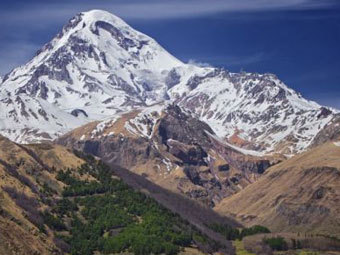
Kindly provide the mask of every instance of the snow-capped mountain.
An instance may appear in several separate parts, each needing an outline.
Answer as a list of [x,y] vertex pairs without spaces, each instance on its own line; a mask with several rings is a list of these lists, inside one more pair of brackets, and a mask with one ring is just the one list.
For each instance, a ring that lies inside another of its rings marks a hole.
[[322,107],[316,103],[305,99],[299,94],[285,85],[274,74],[236,73],[230,73],[224,70],[212,69],[206,69],[205,73],[193,74],[178,85],[172,88],[168,92],[175,101],[184,108],[191,111],[200,119],[208,123],[214,130],[218,136],[238,146],[257,151],[268,152],[278,152],[288,155],[305,150],[316,135],[333,118],[335,110]]
[[1,133],[15,141],[21,142],[45,139],[52,139],[65,132],[90,121],[103,118],[125,110],[167,99],[167,89],[164,83],[168,72],[173,68],[183,64],[164,50],[159,44],[149,37],[133,29],[120,19],[104,11],[91,11],[75,16],[51,42],[45,45],[29,63],[14,70],[4,77],[4,81],[1,87],[0,118]]
[[258,151],[263,153],[280,152],[289,155],[307,148],[317,134],[333,117],[333,111],[307,100],[283,84],[278,78],[271,74],[231,73],[225,70],[209,67],[201,67],[183,63],[164,50],[155,40],[135,30],[117,17],[105,11],[94,10],[76,15],[51,42],[45,45],[29,63],[14,70],[5,76],[0,87],[0,133],[17,142],[29,142],[53,139],[73,129],[91,121],[104,119],[132,109],[148,106],[164,101],[175,102],[188,112],[206,122],[222,140],[235,146]]

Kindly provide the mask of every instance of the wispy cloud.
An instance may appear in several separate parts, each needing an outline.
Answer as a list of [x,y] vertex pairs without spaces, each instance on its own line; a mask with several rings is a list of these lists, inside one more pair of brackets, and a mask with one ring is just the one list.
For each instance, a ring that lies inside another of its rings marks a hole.
[[[227,56],[223,55],[205,56],[199,56],[195,59],[189,58],[188,63],[200,66],[224,66],[228,68],[244,68],[249,65],[258,63],[264,61],[270,56],[265,54],[262,52],[258,52],[260,53],[255,53],[251,55],[239,56]],[[186,61],[187,58],[185,56],[179,57],[185,61]]]
[[80,11],[85,11],[91,9],[105,9],[125,19],[157,19],[186,18],[196,16],[209,15],[221,12],[249,12],[260,11],[283,10],[299,10],[325,8],[330,8],[338,4],[335,0],[325,0],[321,1],[313,0],[166,0],[150,0],[110,1],[104,0],[90,1],[88,0],[82,1],[73,0],[67,1],[52,2],[48,1],[35,1],[17,5],[11,10],[4,8],[0,11],[2,19],[8,21],[8,19],[20,21],[39,20],[45,19],[50,21],[68,18]]
[[201,62],[194,59],[189,59],[188,62],[188,64],[193,65],[200,67],[211,67],[212,65],[208,63],[204,62]]

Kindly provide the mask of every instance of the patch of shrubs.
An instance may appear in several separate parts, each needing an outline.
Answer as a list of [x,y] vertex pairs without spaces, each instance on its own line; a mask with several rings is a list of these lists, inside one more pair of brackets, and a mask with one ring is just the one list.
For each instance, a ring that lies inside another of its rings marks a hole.
[[288,249],[288,245],[284,238],[279,236],[278,237],[268,238],[263,239],[263,242],[269,246],[270,246],[271,249],[275,251],[287,251]]
[[227,225],[211,224],[209,227],[213,230],[223,235],[228,240],[233,240],[240,239],[240,231],[236,228],[230,227],[232,226]]
[[78,208],[76,204],[70,200],[66,198],[62,198],[62,199],[57,201],[55,206],[52,208],[52,212],[57,214],[60,216],[66,215],[70,216],[72,212],[74,212],[78,210]]
[[292,245],[292,249],[302,249],[303,248],[302,244],[300,240],[292,239],[291,238]]
[[77,179],[73,176],[72,175],[71,169],[67,169],[66,171],[61,170],[57,172],[56,179],[62,182],[67,185],[73,185],[79,183],[81,183],[81,181]]
[[244,228],[241,230],[232,227],[228,225],[211,224],[209,227],[213,230],[223,235],[228,240],[235,240],[237,239],[242,240],[244,237],[257,234],[264,233],[270,233],[270,230],[264,226],[256,225],[252,227],[248,228]]
[[243,239],[243,237],[254,235],[262,233],[271,233],[269,229],[263,226],[259,225],[256,225],[249,228],[243,228],[240,232],[240,239]]
[[61,231],[66,230],[66,226],[65,225],[61,219],[51,214],[50,212],[46,211],[43,214],[42,212],[42,217],[44,221],[44,223],[52,229],[56,231]]

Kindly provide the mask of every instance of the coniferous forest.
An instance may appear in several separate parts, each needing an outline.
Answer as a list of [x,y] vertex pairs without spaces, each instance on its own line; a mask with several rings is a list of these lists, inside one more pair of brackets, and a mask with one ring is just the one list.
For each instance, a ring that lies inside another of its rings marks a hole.
[[[123,252],[130,252],[136,254],[178,254],[184,247],[193,246],[204,247],[210,251],[216,251],[224,245],[210,239],[178,215],[173,213],[159,204],[154,200],[141,192],[135,191],[114,175],[106,165],[88,156],[87,162],[78,169],[59,170],[56,178],[65,184],[61,199],[55,202],[51,209],[43,213],[44,223],[56,232],[62,248],[72,254],[89,255],[97,251],[107,254]],[[78,178],[72,173],[78,173],[82,176],[90,176],[91,180],[84,178]]]

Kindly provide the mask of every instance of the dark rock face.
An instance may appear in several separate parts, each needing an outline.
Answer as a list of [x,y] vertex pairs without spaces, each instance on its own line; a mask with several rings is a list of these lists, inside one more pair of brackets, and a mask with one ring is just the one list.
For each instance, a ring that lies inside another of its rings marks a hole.
[[178,84],[179,82],[180,84],[180,80],[181,76],[177,73],[175,69],[172,69],[169,73],[167,77],[166,78],[165,82],[168,88],[169,89]]
[[175,140],[185,144],[191,145],[195,145],[199,144],[203,147],[209,147],[210,139],[207,133],[214,134],[213,130],[205,123],[194,118],[184,113],[178,106],[174,105],[170,105],[167,110],[166,116],[160,120],[159,125],[158,133],[161,138],[161,142],[166,145],[169,139]]
[[[185,192],[186,195],[194,199],[202,202],[206,204],[211,207],[213,207],[226,196],[230,195],[230,191],[228,191],[228,183],[222,183],[215,178],[212,171],[208,168],[203,171],[197,170],[199,169],[193,166],[188,166],[184,168],[184,172],[189,181],[198,187],[196,188]],[[185,183],[185,180],[183,179],[179,187]]]
[[62,33],[57,37],[62,37],[64,33],[65,33],[71,29],[76,27],[82,20],[83,15],[84,14],[80,13],[76,15],[71,19],[70,20],[63,28]]
[[218,170],[221,171],[225,172],[223,171],[229,171],[230,170],[230,166],[227,164],[222,165],[218,166]]
[[325,118],[329,116],[329,115],[333,113],[331,110],[325,107],[321,107],[320,110],[320,112],[318,116],[316,116],[320,119],[321,118]]
[[42,64],[36,68],[36,69],[28,82],[18,90],[18,93],[26,93],[35,96],[39,95],[41,98],[46,100],[48,95],[47,94],[49,90],[45,83],[45,82],[39,80],[42,76],[47,76],[50,80],[65,81],[69,84],[74,84],[67,69],[67,65],[71,63],[73,59],[70,55],[66,53],[65,45],[56,51],[46,62],[46,64]]
[[286,100],[286,93],[284,89],[281,88],[280,87],[278,92],[274,97],[275,102],[279,102],[284,100],[285,98]]
[[272,162],[269,160],[260,158],[255,160],[246,159],[243,155],[231,148],[225,146],[215,141],[213,141],[213,147],[219,154],[223,156],[223,158],[229,163],[218,167],[220,172],[221,171],[228,171],[231,167],[236,169],[240,169],[242,172],[247,173],[252,173],[260,175],[264,173],[268,168],[275,164],[280,163],[278,162]]
[[103,155],[105,153],[104,159],[119,165],[130,167],[135,166],[138,164],[142,164],[146,163],[149,159],[159,159],[160,162],[162,158],[163,159],[157,151],[152,145],[152,143],[145,138],[136,138],[138,139],[124,138],[120,136],[113,139],[108,140],[104,145],[101,150]]
[[328,190],[324,187],[321,187],[317,189],[313,194],[312,198],[315,199],[322,199],[325,195],[327,191]]
[[137,164],[141,165],[145,163],[151,159],[158,159],[159,162],[161,162],[163,158],[160,154],[154,147],[151,142],[146,139],[141,137],[136,139],[122,136],[121,134],[116,136],[106,137],[99,140],[91,140],[77,141],[71,138],[66,137],[62,137],[58,139],[58,143],[68,146],[71,146],[77,150],[83,151],[101,158],[106,162],[117,165],[123,166],[129,168],[136,166]]
[[195,172],[195,168],[186,167],[185,169],[184,167],[184,172],[189,179],[191,181],[196,185],[201,185],[201,186],[203,185],[203,181],[200,177],[199,173],[196,170]]
[[271,166],[270,162],[267,160],[264,160],[260,161],[256,163],[257,173],[262,174],[266,171],[265,170]]
[[82,151],[83,151],[88,154],[91,154],[95,156],[100,156],[100,142],[98,141],[85,141],[81,146]]
[[75,56],[86,56],[89,58],[93,58],[97,61],[100,59],[94,49],[94,46],[90,44],[84,40],[75,36],[71,36],[69,39],[70,46],[72,51],[73,51]]
[[133,96],[138,94],[135,89],[131,86],[124,80],[121,78],[113,74],[108,77],[108,82],[113,86],[117,88],[119,88],[124,91],[128,93],[128,94]]
[[38,110],[38,112],[47,122],[49,119],[47,116],[47,115],[46,111],[41,108]]
[[86,113],[87,112],[81,109],[74,109],[73,111],[72,109],[71,115],[72,115],[76,117],[77,117],[81,114],[85,116],[86,117],[88,117],[88,114]]
[[169,152],[180,160],[178,163],[182,165],[183,164],[192,165],[205,166],[208,164],[203,160],[208,156],[207,153],[199,146],[197,146],[191,147],[187,149],[181,148],[180,146],[172,145],[169,150]]
[[187,83],[187,86],[192,90],[196,89],[204,80],[208,78],[212,78],[222,74],[222,75],[227,76],[228,74],[225,70],[221,69],[215,69],[211,72],[210,72],[204,76],[200,76],[194,75],[196,76],[191,77]]
[[20,106],[20,110],[21,114],[22,115],[26,117],[29,117],[29,115],[26,110],[26,107],[22,99],[18,96],[17,96],[15,100],[16,104]]
[[188,87],[192,90],[198,87],[198,86],[204,78],[205,77],[194,76],[192,77],[191,77],[187,84]]
[[36,80],[32,78],[25,86],[21,87],[17,90],[17,94],[29,94],[33,96],[39,96],[43,99],[46,100],[48,97],[48,92],[49,90],[45,83],[45,82]]
[[95,24],[96,29],[92,31],[94,34],[99,35],[99,30],[97,29],[102,29],[110,33],[112,37],[116,39],[121,47],[125,49],[126,50],[130,49],[129,48],[138,46],[140,48],[143,46],[140,44],[138,45],[137,46],[133,40],[124,36],[121,31],[112,25],[106,22],[102,21],[97,21]]

